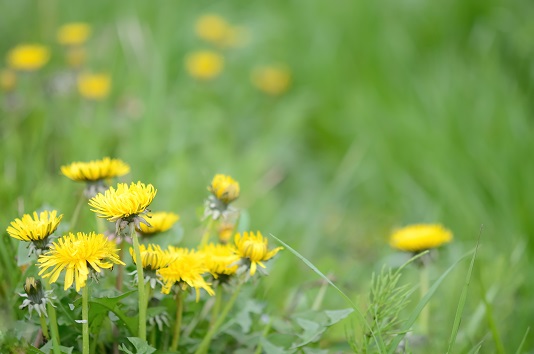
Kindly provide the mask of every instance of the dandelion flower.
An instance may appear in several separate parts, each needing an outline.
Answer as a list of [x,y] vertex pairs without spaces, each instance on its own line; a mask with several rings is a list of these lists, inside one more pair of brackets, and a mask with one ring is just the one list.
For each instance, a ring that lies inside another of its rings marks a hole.
[[179,219],[179,215],[171,212],[156,212],[147,214],[147,218],[149,219],[150,227],[144,224],[140,224],[138,231],[144,235],[152,235],[158,233],[164,232],[170,229]]
[[420,252],[440,246],[451,241],[453,237],[451,232],[441,225],[435,224],[418,224],[412,225],[397,230],[391,235],[390,242],[391,247],[404,251],[413,252]]
[[219,242],[223,244],[227,244],[234,233],[235,225],[231,223],[220,223],[222,224],[218,227],[218,232]]
[[31,317],[34,308],[40,317],[44,316],[47,317],[47,313],[46,306],[48,303],[55,307],[52,302],[55,298],[55,296],[52,296],[52,290],[43,290],[40,280],[37,280],[33,277],[28,277],[25,282],[24,287],[25,294],[19,294],[19,296],[25,298],[21,306],[19,306],[19,309],[28,308],[30,316]]
[[84,44],[90,36],[91,30],[90,26],[85,23],[77,22],[75,23],[69,23],[64,25],[60,27],[57,33],[57,38],[58,42],[62,45],[69,46],[78,46]]
[[205,50],[191,53],[186,58],[185,62],[186,68],[189,74],[194,77],[198,79],[205,80],[209,80],[214,78],[218,76],[221,72],[223,68],[224,62],[223,57],[219,54],[212,51]]
[[235,235],[234,242],[235,240],[236,253],[242,260],[247,262],[250,267],[250,274],[252,277],[255,273],[258,265],[263,268],[265,268],[263,262],[269,260],[277,254],[284,247],[278,247],[269,251],[268,248],[268,240],[262,236],[262,235],[259,231],[255,234],[252,232],[244,232],[242,237],[239,233]]
[[235,274],[238,267],[237,263],[240,258],[236,255],[236,251],[234,245],[208,244],[199,251],[205,255],[205,264],[208,270],[216,279],[223,275],[229,276]]
[[107,97],[110,91],[111,83],[111,79],[109,75],[105,74],[90,74],[86,73],[79,76],[77,82],[79,92],[81,96],[87,99],[92,100],[99,100],[103,99]]
[[21,219],[16,218],[7,229],[8,234],[12,237],[27,242],[32,242],[31,247],[30,254],[34,252],[38,254],[47,249],[49,245],[49,237],[57,228],[64,214],[57,216],[57,211],[44,211],[38,214],[34,211],[33,216],[25,213]]
[[204,279],[202,275],[208,271],[207,267],[205,266],[204,259],[205,256],[201,253],[191,250],[169,246],[169,251],[177,257],[168,267],[158,270],[158,274],[161,275],[164,286],[162,290],[164,294],[170,293],[172,286],[176,284],[184,291],[189,287],[196,289],[197,300],[198,302],[200,295],[200,289],[204,289],[209,295],[213,296],[214,292],[210,285]]
[[88,162],[74,162],[68,165],[61,166],[61,171],[63,175],[74,181],[90,182],[122,176],[130,172],[130,166],[121,160],[117,159],[113,159],[106,157],[101,160],[92,160]]
[[276,66],[270,66],[260,67],[254,70],[251,77],[252,83],[260,90],[270,95],[276,96],[285,92],[289,87],[291,81],[291,77],[289,69],[281,65]]
[[224,203],[228,204],[235,200],[239,197],[240,189],[239,183],[235,181],[232,177],[225,175],[221,174],[217,174],[213,179],[208,189],[215,197]]
[[57,281],[62,271],[65,270],[65,277],[64,290],[67,290],[74,283],[77,292],[86,285],[87,278],[91,275],[90,272],[96,273],[100,273],[101,269],[108,269],[112,268],[113,264],[124,264],[119,258],[115,243],[111,242],[102,234],[91,233],[87,234],[79,232],[75,235],[70,233],[57,240],[44,255],[39,256],[38,261],[40,269],[39,276],[52,268],[49,272],[43,275],[43,279],[50,277],[50,282],[53,283]]
[[5,92],[7,92],[11,91],[15,88],[17,80],[16,74],[13,70],[7,69],[3,69],[1,70],[0,71],[0,89]]
[[48,48],[42,45],[34,44],[22,44],[24,45],[19,45],[9,51],[7,58],[7,61],[10,68],[22,71],[34,71],[43,67],[49,60],[50,56],[50,52]]
[[[171,254],[169,250],[162,250],[159,245],[149,244],[148,246],[140,245],[140,251],[142,263],[144,279],[144,283],[150,283],[151,288],[155,288],[156,283],[161,283],[156,272],[158,270],[166,267],[177,258],[177,254]],[[136,260],[134,249],[130,247],[129,251],[134,263],[137,264],[137,258]],[[134,281],[138,282],[137,271],[134,271],[135,276]]]

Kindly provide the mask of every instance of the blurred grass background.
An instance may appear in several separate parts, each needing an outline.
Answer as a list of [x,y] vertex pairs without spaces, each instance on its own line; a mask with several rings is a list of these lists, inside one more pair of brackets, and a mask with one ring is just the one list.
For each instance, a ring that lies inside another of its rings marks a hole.
[[[54,52],[48,67],[25,81],[39,80],[40,84],[19,92],[22,109],[0,108],[2,174],[0,178],[1,226],[24,212],[50,205],[71,216],[80,187],[58,174],[60,165],[109,156],[120,158],[132,165],[131,180],[155,184],[159,192],[152,209],[180,212],[186,244],[194,246],[199,238],[197,210],[214,173],[228,173],[239,181],[243,192],[237,206],[247,209],[252,228],[281,237],[326,273],[332,273],[340,286],[363,304],[371,273],[385,264],[399,263],[386,241],[392,228],[418,222],[441,222],[455,233],[455,242],[441,251],[433,272],[433,279],[462,254],[473,249],[482,223],[481,249],[459,336],[460,349],[469,349],[482,340],[485,353],[495,351],[485,298],[489,301],[498,330],[507,352],[515,350],[534,318],[532,271],[534,220],[533,105],[534,54],[534,6],[531,1],[457,0],[444,3],[417,0],[252,2],[96,1],[0,1],[0,54],[25,41],[52,45]],[[74,95],[59,97],[41,92],[64,66],[54,33],[62,23],[85,21],[93,25],[88,67],[112,75],[112,95],[104,102],[88,103]],[[244,47],[223,51],[226,63],[223,74],[211,83],[200,83],[186,74],[183,63],[186,53],[209,47],[194,35],[193,27],[198,15],[216,13],[248,29],[250,39]],[[271,312],[282,313],[296,301],[299,307],[308,309],[318,290],[302,290],[318,277],[288,252],[279,257],[258,291],[269,303]],[[449,335],[465,274],[460,268],[450,276],[432,303],[433,347],[442,349]],[[268,97],[252,87],[249,77],[254,66],[279,61],[291,67],[293,83],[289,91],[280,97]],[[328,291],[323,308],[347,307],[335,292]],[[87,207],[85,227],[89,229],[94,219]],[[344,328],[340,328],[331,341],[343,340]],[[525,348],[534,347],[531,335]],[[414,270],[407,280],[418,278]]]

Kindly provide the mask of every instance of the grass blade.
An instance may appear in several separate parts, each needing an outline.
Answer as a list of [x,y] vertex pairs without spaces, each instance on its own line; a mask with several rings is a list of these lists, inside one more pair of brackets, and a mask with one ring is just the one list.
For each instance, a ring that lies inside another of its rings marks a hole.
[[516,352],[516,354],[521,354],[524,345],[527,337],[530,331],[530,327],[528,327],[526,331],[518,348]]

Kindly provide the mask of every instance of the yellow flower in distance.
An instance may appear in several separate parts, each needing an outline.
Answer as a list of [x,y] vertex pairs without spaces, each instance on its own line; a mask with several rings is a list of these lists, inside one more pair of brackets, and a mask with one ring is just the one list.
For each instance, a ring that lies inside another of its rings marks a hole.
[[175,283],[184,291],[189,287],[195,288],[197,301],[199,300],[201,288],[205,290],[209,295],[214,296],[214,291],[202,276],[208,270],[204,262],[205,258],[204,254],[191,250],[169,246],[170,253],[176,256],[176,258],[168,267],[158,270],[158,274],[161,276],[164,283],[162,290],[163,294],[168,294]]
[[85,43],[90,35],[91,29],[88,24],[79,22],[69,23],[62,26],[58,29],[57,35],[57,39],[60,44],[68,46],[72,46],[81,45]]
[[291,75],[289,70],[287,67],[278,65],[280,66],[270,66],[260,67],[254,70],[251,79],[253,84],[260,90],[270,95],[279,95],[285,92],[289,87],[291,80]]
[[228,243],[230,239],[234,233],[235,225],[231,223],[221,223],[217,230],[220,243],[224,244]]
[[239,233],[235,235],[234,239],[236,248],[236,253],[240,258],[250,260],[250,275],[254,275],[258,265],[263,268],[266,268],[262,262],[269,260],[277,254],[284,247],[278,247],[269,251],[268,248],[268,240],[262,236],[262,235],[259,231],[255,234],[252,232],[244,232],[242,237]]
[[[70,233],[57,240],[44,255],[39,256],[38,261],[38,265],[41,269],[39,273],[44,278],[50,277],[50,283],[56,282],[63,270],[65,270],[65,277],[64,290],[66,290],[74,283],[77,292],[84,287],[91,270],[95,272],[99,273],[101,269],[107,269],[112,268],[113,264],[124,264],[119,258],[115,244],[107,239],[103,234],[91,233],[87,234],[79,232],[75,235]],[[49,268],[52,268],[49,272],[43,275]]]
[[79,75],[77,82],[78,90],[81,96],[87,99],[92,100],[99,100],[103,99],[107,97],[110,91],[111,83],[111,79],[109,75],[105,74],[89,74],[87,73]]
[[232,275],[236,273],[238,267],[237,263],[240,258],[236,255],[234,245],[229,245],[215,244],[210,243],[199,251],[205,255],[204,262],[209,272],[217,279],[220,275]]
[[50,52],[48,48],[42,45],[34,44],[21,44],[10,50],[7,56],[7,61],[10,68],[22,71],[34,71],[43,67],[49,60],[50,56]]
[[438,247],[451,241],[453,237],[451,232],[449,230],[438,224],[415,224],[397,230],[391,235],[390,242],[391,247],[404,251],[415,252],[419,252]]
[[38,214],[34,211],[33,216],[25,213],[21,219],[16,218],[7,229],[8,234],[12,237],[23,241],[30,242],[43,240],[52,234],[57,228],[64,214],[57,216],[57,211],[44,211]]
[[224,41],[230,26],[225,19],[218,15],[214,14],[207,14],[198,18],[195,24],[195,31],[198,36],[202,39],[215,44],[219,44]]
[[194,77],[198,79],[205,80],[209,80],[214,78],[218,76],[221,72],[223,68],[224,62],[223,57],[219,54],[212,51],[205,50],[191,53],[192,54],[187,55],[185,62],[186,68],[189,74]]
[[147,213],[147,219],[150,223],[150,227],[144,224],[140,224],[138,231],[145,235],[149,235],[164,232],[170,229],[179,219],[179,215],[171,212],[156,212],[154,213]]
[[120,219],[133,219],[138,215],[144,213],[147,208],[151,203],[156,195],[157,191],[152,184],[146,185],[140,182],[135,183],[133,181],[129,187],[126,183],[119,183],[116,189],[111,187],[103,193],[105,194],[100,193],[89,200],[89,204],[93,209],[90,210],[94,212],[101,218],[105,218],[109,221],[116,221]]
[[0,70],[0,89],[5,92],[11,91],[15,88],[17,80],[16,74],[13,70],[7,69],[4,69]]
[[130,166],[121,160],[119,159],[113,159],[106,157],[101,160],[92,160],[88,162],[74,162],[68,165],[61,166],[61,173],[73,181],[91,182],[122,176],[130,172]]
[[235,200],[239,197],[240,189],[239,183],[229,176],[221,174],[216,174],[213,179],[208,189],[216,198],[226,204],[228,204]]

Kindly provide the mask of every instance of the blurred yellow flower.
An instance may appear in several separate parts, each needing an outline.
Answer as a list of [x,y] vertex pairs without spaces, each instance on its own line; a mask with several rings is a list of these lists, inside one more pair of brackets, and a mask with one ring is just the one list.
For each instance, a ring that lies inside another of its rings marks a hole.
[[[166,267],[173,261],[177,258],[177,255],[171,254],[169,250],[162,250],[160,246],[155,244],[150,244],[146,246],[142,244],[140,246],[140,252],[142,261],[142,265],[145,270],[157,270]],[[134,263],[137,264],[134,249],[130,246],[129,251]]]
[[[79,232],[75,235],[70,233],[57,240],[44,255],[39,256],[38,261],[39,268],[42,268],[39,273],[44,278],[50,277],[50,282],[53,283],[57,281],[62,271],[65,270],[65,277],[64,290],[66,290],[74,283],[77,291],[84,287],[91,270],[98,273],[103,269],[107,269],[112,268],[113,264],[124,264],[119,258],[114,242],[109,241],[103,234],[95,234],[94,232],[87,234]],[[53,268],[49,272],[43,275],[49,268]]]
[[81,74],[78,78],[77,83],[79,92],[81,96],[87,99],[94,100],[99,100],[103,99],[107,97],[110,91],[111,83],[111,79],[109,75],[103,74]]
[[38,214],[35,211],[32,216],[28,214],[23,215],[22,219],[16,218],[7,229],[8,234],[12,237],[26,242],[39,241],[44,239],[51,235],[57,228],[64,214],[57,216],[57,210],[52,211],[44,211]]
[[23,71],[34,71],[39,69],[45,65],[49,60],[50,56],[50,52],[48,48],[42,45],[34,44],[23,44],[15,47],[8,52],[7,59],[8,66],[13,69]]
[[75,23],[69,23],[62,26],[58,29],[57,35],[57,39],[60,44],[68,46],[74,46],[84,44],[87,40],[91,33],[91,29],[89,25],[85,23],[77,22]]
[[240,188],[239,183],[229,176],[221,174],[216,174],[213,179],[208,189],[216,198],[226,204],[230,203],[238,198],[240,193]]
[[158,270],[158,274],[161,275],[164,285],[161,292],[168,295],[173,285],[176,284],[184,291],[189,287],[195,288],[197,301],[199,300],[201,288],[205,290],[209,295],[213,296],[214,292],[210,285],[205,280],[202,275],[208,271],[208,270],[204,262],[205,258],[204,254],[191,250],[183,248],[177,248],[169,246],[170,253],[176,256],[175,261],[171,263],[168,267]]
[[147,213],[147,221],[149,222],[150,226],[144,224],[140,224],[139,232],[145,235],[149,235],[164,232],[170,229],[179,219],[179,215],[171,212],[157,212],[153,213]]
[[136,183],[132,182],[130,186],[124,183],[119,183],[116,188],[110,187],[104,194],[100,193],[89,200],[89,204],[93,209],[90,210],[94,212],[101,218],[105,218],[109,221],[116,221],[120,219],[124,219],[128,220],[136,218],[140,214],[144,213],[151,203],[157,192],[152,184],[145,185],[144,183],[138,182]]
[[451,232],[449,230],[438,224],[415,224],[397,230],[391,235],[390,242],[391,247],[404,251],[415,252],[419,252],[438,247],[451,241],[453,237]]
[[242,27],[230,25],[224,18],[216,14],[205,14],[197,19],[195,26],[195,31],[198,37],[210,43],[223,47],[234,47],[246,42],[246,29]]
[[269,260],[277,254],[284,247],[278,247],[269,251],[268,248],[268,240],[262,236],[262,235],[259,231],[255,234],[252,232],[244,232],[242,237],[239,233],[235,235],[236,254],[241,258],[250,261],[250,275],[254,275],[258,265],[263,268],[265,268],[265,266],[262,262]]
[[232,245],[212,244],[208,244],[199,251],[205,255],[205,264],[208,270],[216,279],[222,275],[232,275],[236,273],[238,267],[237,263],[240,258],[236,254],[235,247]]
[[5,92],[11,91],[15,88],[17,79],[16,74],[13,70],[7,69],[4,69],[0,70],[0,89]]
[[192,76],[198,79],[207,80],[212,79],[218,76],[221,72],[223,68],[224,62],[223,57],[219,54],[212,51],[205,50],[191,53],[192,54],[187,55],[185,62],[188,73]]
[[113,159],[106,157],[101,160],[94,160],[87,162],[74,162],[68,165],[61,166],[61,173],[73,181],[91,182],[121,176],[130,172],[130,166],[121,160],[119,159]]
[[235,226],[231,223],[221,223],[217,230],[218,232],[219,242],[223,243],[224,244],[228,243],[228,242],[234,233]]
[[281,65],[276,66],[271,66],[259,67],[254,70],[251,77],[252,83],[260,90],[270,95],[279,95],[285,92],[289,87],[291,80],[291,75],[289,69]]
[[86,49],[82,47],[78,46],[74,46],[76,47],[70,47],[66,49],[65,55],[67,64],[72,68],[78,68],[82,66],[85,62],[86,56]]

